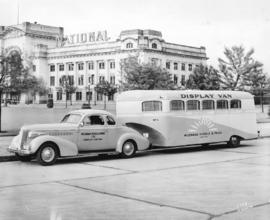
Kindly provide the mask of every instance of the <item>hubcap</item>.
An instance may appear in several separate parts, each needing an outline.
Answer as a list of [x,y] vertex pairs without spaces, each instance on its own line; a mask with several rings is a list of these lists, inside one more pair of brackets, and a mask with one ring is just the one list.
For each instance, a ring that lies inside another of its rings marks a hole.
[[232,142],[234,145],[237,144],[238,140],[236,137],[232,137]]
[[123,147],[123,151],[125,155],[129,156],[133,154],[135,148],[133,143],[129,142],[125,143]]
[[46,162],[51,162],[53,160],[55,156],[55,152],[53,148],[51,147],[45,147],[42,151],[41,156],[42,160]]

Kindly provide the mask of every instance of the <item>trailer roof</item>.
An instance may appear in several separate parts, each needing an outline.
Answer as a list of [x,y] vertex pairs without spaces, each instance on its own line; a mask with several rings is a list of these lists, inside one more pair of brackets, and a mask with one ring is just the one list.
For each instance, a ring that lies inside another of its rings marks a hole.
[[253,99],[253,95],[247,92],[240,91],[220,90],[129,90],[131,91],[126,91],[118,94],[116,98],[116,101],[136,101],[153,100],[168,99],[166,100],[183,99]]

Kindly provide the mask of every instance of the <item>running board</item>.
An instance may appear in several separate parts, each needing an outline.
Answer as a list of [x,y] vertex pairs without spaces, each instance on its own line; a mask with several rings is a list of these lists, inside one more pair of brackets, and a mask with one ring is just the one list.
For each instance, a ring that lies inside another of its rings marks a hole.
[[63,158],[78,157],[90,157],[106,155],[118,155],[119,153],[120,152],[112,151],[104,151],[100,152],[83,152],[83,153],[81,152],[77,155],[68,156],[66,157],[61,157]]

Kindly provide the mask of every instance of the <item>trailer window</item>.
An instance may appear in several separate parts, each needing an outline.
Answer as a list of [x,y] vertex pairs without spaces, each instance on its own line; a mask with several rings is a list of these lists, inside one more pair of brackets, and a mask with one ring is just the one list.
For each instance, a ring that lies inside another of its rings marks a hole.
[[202,103],[202,109],[205,110],[215,109],[214,101],[212,100],[203,100]]
[[187,110],[199,110],[200,108],[200,102],[197,100],[188,100],[187,103]]
[[170,102],[170,110],[174,111],[183,110],[185,109],[185,105],[184,101],[180,100],[173,100],[171,101]]
[[146,101],[142,103],[142,111],[162,111],[162,102],[160,101]]
[[236,99],[232,100],[231,100],[230,104],[230,108],[233,109],[240,109],[241,107],[241,101]]
[[217,109],[228,109],[228,101],[226,100],[217,100]]

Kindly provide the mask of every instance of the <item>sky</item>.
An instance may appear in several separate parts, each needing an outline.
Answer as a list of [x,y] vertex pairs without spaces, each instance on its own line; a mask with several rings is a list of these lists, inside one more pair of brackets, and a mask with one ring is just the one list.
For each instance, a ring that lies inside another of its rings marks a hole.
[[[26,21],[33,22],[37,22],[41,24],[64,27],[65,34],[71,34],[107,30],[109,36],[113,41],[117,38],[122,30],[135,29],[154,29],[162,32],[163,39],[167,42],[198,47],[205,46],[207,55],[209,57],[208,64],[218,68],[218,58],[224,58],[224,48],[243,45],[247,51],[252,48],[255,48],[254,58],[264,64],[264,71],[270,75],[270,0],[75,0],[0,0],[0,25],[10,25],[17,24],[17,17],[20,23]],[[19,17],[18,14],[18,4],[19,6]]]

